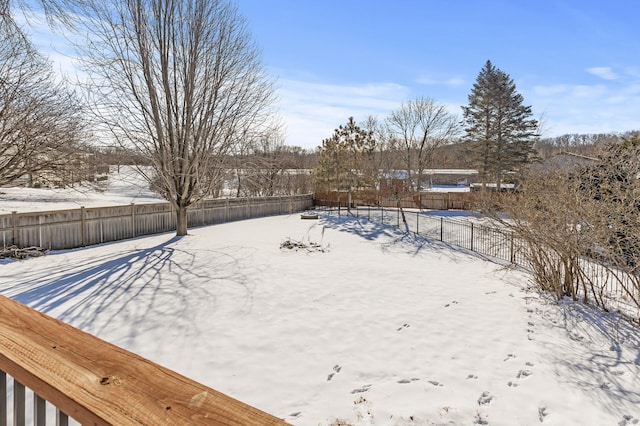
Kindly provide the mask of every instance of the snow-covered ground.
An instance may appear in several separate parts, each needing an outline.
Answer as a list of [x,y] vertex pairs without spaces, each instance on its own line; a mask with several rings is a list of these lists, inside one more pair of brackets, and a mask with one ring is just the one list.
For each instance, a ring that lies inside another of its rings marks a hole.
[[[149,189],[149,185],[142,177],[134,167],[122,166],[118,169],[112,166],[107,181],[90,186],[85,184],[71,188],[55,189],[50,189],[15,187],[0,187],[0,214],[10,213],[14,211],[21,212],[43,211],[69,209],[76,209],[82,206],[87,207],[99,207],[113,205],[126,205],[132,203],[154,203],[163,201],[160,196]],[[101,187],[102,191],[96,191],[96,187]]]
[[[529,277],[522,271],[507,269],[437,242],[407,236],[392,228],[352,218],[324,216],[318,221],[300,220],[299,215],[264,218],[194,229],[183,239],[165,234],[74,250],[51,253],[45,257],[0,263],[0,292],[30,306],[130,350],[297,425],[328,425],[340,419],[359,425],[489,424],[494,425],[632,425],[640,421],[640,340],[637,332],[615,317],[601,315],[577,303],[557,303],[527,288]],[[320,245],[322,250],[292,250],[279,248],[287,239]]]

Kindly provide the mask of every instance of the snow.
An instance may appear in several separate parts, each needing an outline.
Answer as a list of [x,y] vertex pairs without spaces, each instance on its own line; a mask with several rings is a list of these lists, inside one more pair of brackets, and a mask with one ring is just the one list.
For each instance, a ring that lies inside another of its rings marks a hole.
[[[296,425],[328,425],[340,419],[359,425],[489,424],[494,425],[631,425],[640,422],[640,339],[637,331],[619,318],[570,301],[557,302],[530,289],[528,273],[484,260],[455,247],[405,234],[393,228],[355,218],[320,215],[320,220],[301,220],[299,213],[191,229],[185,238],[164,234],[79,249],[53,252],[44,257],[0,263],[0,293],[21,302],[143,356]],[[311,249],[281,249],[279,245],[288,240],[304,243]]]
[[[6,214],[14,211],[19,212],[47,211],[52,210],[76,209],[82,206],[87,207],[98,207],[116,205],[126,205],[132,203],[155,203],[164,201],[161,197],[149,189],[149,185],[135,167],[125,166],[117,167],[111,166],[107,181],[97,183],[93,186],[84,184],[78,187],[54,189],[15,187],[0,187],[0,214]],[[103,191],[96,191],[96,187]]]

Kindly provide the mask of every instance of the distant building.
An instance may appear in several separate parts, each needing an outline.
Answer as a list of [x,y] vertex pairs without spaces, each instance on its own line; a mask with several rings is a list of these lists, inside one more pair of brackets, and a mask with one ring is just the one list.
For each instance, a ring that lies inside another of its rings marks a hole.
[[570,171],[579,166],[598,164],[597,163],[601,161],[597,158],[582,155],[565,151],[559,153],[544,161],[541,166],[544,170],[565,170]]

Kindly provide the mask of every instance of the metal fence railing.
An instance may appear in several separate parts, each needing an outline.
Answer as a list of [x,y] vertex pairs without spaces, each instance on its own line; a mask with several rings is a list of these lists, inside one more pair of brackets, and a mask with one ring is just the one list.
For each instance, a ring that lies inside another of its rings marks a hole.
[[[527,247],[524,241],[509,230],[481,224],[472,217],[455,218],[433,215],[432,211],[403,210],[376,206],[354,206],[349,209],[342,207],[326,207],[325,212],[330,215],[349,215],[405,230],[420,236],[472,251],[490,258],[508,262],[531,271],[531,266],[527,258]],[[604,307],[613,312],[620,311],[640,321],[640,277],[610,265],[603,264],[592,258],[582,257],[579,262],[584,275],[583,280],[589,285],[576,287],[578,294],[592,300],[596,297]]]
[[412,233],[459,247],[493,258],[509,262],[524,267],[528,267],[523,250],[524,244],[510,231],[480,224],[469,220],[455,219],[430,215],[428,211],[404,210],[374,206],[361,206],[349,208],[329,208],[325,210],[329,214],[341,215],[348,214],[375,222],[401,228],[406,227],[406,230]]

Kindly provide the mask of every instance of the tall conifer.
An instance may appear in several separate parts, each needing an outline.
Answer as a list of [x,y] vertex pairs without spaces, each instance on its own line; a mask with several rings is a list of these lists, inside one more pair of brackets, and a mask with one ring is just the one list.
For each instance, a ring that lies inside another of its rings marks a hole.
[[509,75],[497,68],[488,60],[480,72],[468,98],[469,104],[463,107],[463,120],[465,127],[465,139],[470,145],[470,154],[483,182],[495,181],[499,191],[505,173],[514,170],[531,161],[534,155],[533,145],[539,135],[537,134],[538,122],[532,118],[531,107],[523,105],[523,96],[518,93],[514,82]]

